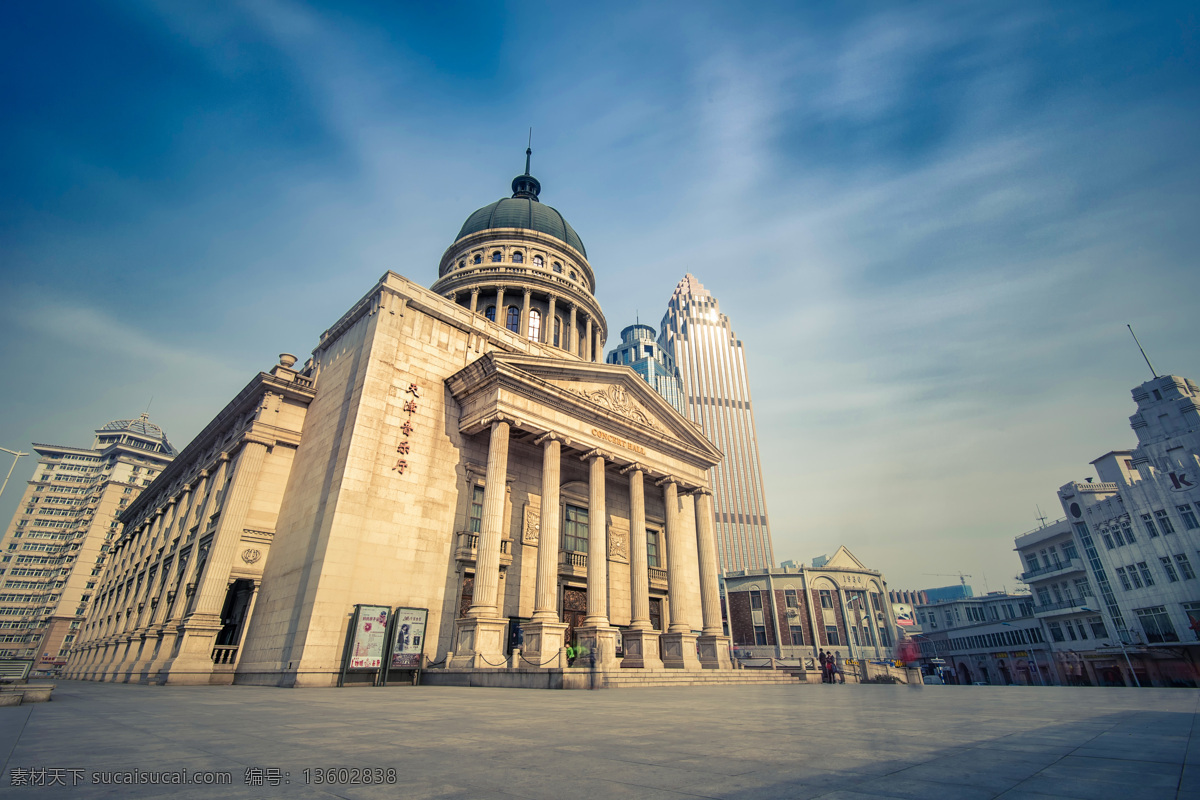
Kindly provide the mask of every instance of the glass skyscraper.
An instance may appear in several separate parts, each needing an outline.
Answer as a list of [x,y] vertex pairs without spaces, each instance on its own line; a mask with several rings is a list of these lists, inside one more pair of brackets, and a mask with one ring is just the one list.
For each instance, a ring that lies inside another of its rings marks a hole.
[[720,312],[718,301],[695,277],[688,273],[675,288],[663,320],[659,342],[663,350],[672,356],[679,375],[685,416],[700,424],[708,437],[724,454],[724,460],[712,470],[711,478],[714,500],[720,568],[724,571],[765,569],[775,565],[750,390],[742,342],[736,336],[727,317]]
[[621,343],[606,356],[607,363],[630,366],[634,371],[650,384],[653,389],[669,402],[682,414],[686,415],[678,372],[671,354],[656,342],[656,331],[651,325],[634,324],[621,330]]

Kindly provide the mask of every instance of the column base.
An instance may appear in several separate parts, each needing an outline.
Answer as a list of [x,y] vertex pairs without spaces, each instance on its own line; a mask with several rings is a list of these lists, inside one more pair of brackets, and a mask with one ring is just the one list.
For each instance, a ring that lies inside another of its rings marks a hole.
[[688,632],[684,633],[680,632],[674,633],[669,632],[660,635],[663,666],[669,669],[701,670],[701,664],[696,653],[697,635]]
[[[595,654],[595,664],[597,669],[619,669],[620,663],[616,657],[616,648],[617,630],[610,626],[586,625],[575,628],[576,640]],[[590,666],[590,656],[587,664],[581,664],[578,657],[575,662],[575,666]]]
[[501,618],[478,618],[468,617],[456,620],[457,642],[454,658],[446,665],[451,668],[469,668],[473,669],[504,668],[508,666],[505,652],[507,621]]
[[212,654],[216,638],[223,626],[215,615],[197,615],[180,626],[177,638],[177,654],[162,667],[156,678],[161,685],[202,685],[208,683],[212,674],[214,665]]
[[720,635],[700,635],[697,640],[699,651],[699,660],[703,669],[731,669],[732,665],[730,657],[730,638]]
[[535,620],[522,624],[523,640],[523,667],[558,668],[558,655],[564,644],[564,637],[567,624],[556,621]]
[[659,639],[659,632],[648,629],[635,629],[622,632],[624,655],[621,664],[621,668],[660,669],[665,668],[660,656]]

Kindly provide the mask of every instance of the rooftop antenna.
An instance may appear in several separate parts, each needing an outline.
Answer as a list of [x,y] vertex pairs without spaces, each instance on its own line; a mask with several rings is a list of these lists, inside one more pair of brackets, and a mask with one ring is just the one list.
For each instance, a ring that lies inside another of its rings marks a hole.
[[1159,377],[1141,345],[1132,329],[1131,325],[1127,324],[1129,330],[1139,348],[1143,357],[1151,371],[1154,378],[1158,378]]
[[1035,508],[1037,508],[1038,514],[1037,520],[1038,518],[1041,523],[1043,528],[1046,527],[1046,522],[1047,518],[1043,515],[1045,514],[1040,510],[1040,505],[1035,504]]
[[525,174],[528,175],[530,174],[530,163],[531,151],[532,127],[530,127],[529,132],[526,155],[527,155],[526,163],[526,167]]
[[149,410],[152,404],[154,398],[153,394],[148,402],[144,413],[144,414],[148,415]]

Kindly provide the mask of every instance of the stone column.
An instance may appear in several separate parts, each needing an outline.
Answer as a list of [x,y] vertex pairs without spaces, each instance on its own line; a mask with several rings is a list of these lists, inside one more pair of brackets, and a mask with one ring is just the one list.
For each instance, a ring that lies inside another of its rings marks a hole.
[[259,477],[267,453],[268,443],[254,439],[246,439],[238,458],[228,495],[223,497],[219,522],[211,543],[207,563],[199,576],[193,611],[184,619],[180,635],[182,639],[179,654],[169,666],[165,682],[169,684],[188,683],[208,683],[213,668],[212,649],[215,638],[223,626],[220,615],[227,593],[228,577],[240,544],[246,516],[256,491]]
[[588,549],[587,614],[583,625],[576,628],[576,634],[580,643],[594,651],[598,667],[606,669],[616,667],[618,663],[615,657],[616,629],[611,627],[608,617],[607,552],[607,516],[605,499],[605,454],[598,450],[591,450],[580,459],[589,462],[590,475],[589,484],[589,526]]
[[569,322],[563,344],[563,349],[569,352],[577,355],[576,330],[577,309],[575,304],[571,302],[570,307]]
[[477,313],[479,292],[479,287],[471,288],[470,297],[470,304],[469,309],[471,313]]
[[504,309],[504,288],[500,287],[497,291],[495,318],[495,323],[504,327],[506,323],[506,315]]
[[[711,490],[699,487],[694,493],[697,544],[702,612],[702,634],[698,640],[701,665],[708,669],[732,669],[729,651],[730,639],[725,636],[721,618],[719,591],[719,575],[715,537],[714,512]],[[772,591],[772,615],[777,616],[776,602]]]
[[485,483],[480,535],[478,539],[475,576],[472,603],[465,618],[458,620],[458,642],[452,666],[478,668],[505,666],[504,645],[505,621],[500,618],[498,598],[499,588],[500,554],[506,489],[510,426],[508,420],[498,419],[492,423]]
[[536,440],[543,448],[543,465],[534,612],[531,621],[523,626],[525,652],[526,666],[557,667],[557,654],[563,643],[567,625],[559,621],[557,606],[557,579],[559,544],[559,490],[561,479],[561,436],[548,432]]
[[624,655],[621,665],[626,668],[663,668],[659,652],[658,632],[652,629],[649,618],[649,584],[645,514],[644,473],[641,465],[634,463],[623,469],[622,474],[629,474],[630,508],[630,556],[631,622],[629,628],[623,635]]
[[525,288],[523,294],[523,302],[520,320],[520,328],[519,332],[523,339],[529,339],[529,324],[531,301],[531,289]]
[[544,343],[553,345],[553,327],[556,322],[556,297],[551,293],[548,303],[548,312],[544,328],[543,341]]
[[596,362],[604,362],[603,347],[604,342],[601,337],[598,327],[595,336],[595,353],[593,359]]
[[657,482],[663,486],[666,523],[668,587],[670,616],[668,631],[660,637],[664,666],[670,668],[697,669],[701,666],[696,654],[696,636],[692,634],[690,625],[684,620],[685,614],[682,587],[683,583],[682,564],[682,534],[679,516],[678,482],[674,477],[669,476]]
[[588,315],[585,321],[585,326],[584,343],[582,351],[579,355],[586,360],[592,360],[594,349],[592,342],[592,317]]

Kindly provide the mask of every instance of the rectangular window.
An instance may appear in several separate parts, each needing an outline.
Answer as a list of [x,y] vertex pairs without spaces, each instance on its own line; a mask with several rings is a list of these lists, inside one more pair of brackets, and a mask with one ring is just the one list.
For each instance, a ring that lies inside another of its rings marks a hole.
[[849,631],[854,645],[859,647],[861,643],[859,635],[859,630],[857,626],[850,626]]
[[767,645],[766,631],[764,626],[754,626],[755,644],[758,645]]
[[647,567],[660,568],[659,553],[659,532],[647,529]]
[[1172,534],[1175,532],[1172,524],[1165,510],[1158,510],[1154,512],[1157,523],[1163,534]]
[[828,645],[833,646],[840,646],[840,641],[839,632],[836,626],[826,626],[826,630]]
[[1138,562],[1137,567],[1146,586],[1153,586],[1154,582],[1153,578],[1146,562]]
[[1142,514],[1140,516],[1147,533],[1152,538],[1158,537],[1159,533],[1150,514]]
[[751,608],[754,610],[761,610],[763,606],[762,605],[761,592],[757,591],[750,591],[750,598]]
[[833,606],[831,590],[822,589],[818,591],[822,608],[833,608]]
[[473,489],[471,504],[469,514],[469,531],[477,534],[481,532],[481,523],[483,510],[484,492],[484,487],[476,485]]
[[1036,571],[1040,565],[1036,554],[1031,553],[1026,556],[1027,563],[1029,571]]
[[1184,579],[1192,579],[1196,577],[1195,573],[1186,554],[1178,554],[1174,557],[1180,573]]
[[1167,576],[1169,582],[1177,582],[1179,579],[1172,562],[1169,557],[1160,557],[1160,561]]
[[1135,613],[1138,617],[1149,643],[1157,643],[1178,642],[1179,640],[1164,606],[1157,606],[1143,609],[1135,609]]
[[1070,620],[1065,622],[1065,631],[1068,637],[1072,641],[1076,641],[1078,637],[1074,628]]
[[1128,578],[1124,567],[1117,567],[1115,571],[1123,588],[1126,590],[1131,590],[1132,586]]
[[1048,589],[1044,587],[1037,588],[1038,604],[1042,606],[1048,606],[1051,602]]
[[1200,640],[1200,602],[1191,602],[1182,604],[1189,621],[1189,626],[1194,638]]
[[1083,598],[1093,596],[1088,580],[1085,578],[1074,580],[1075,588],[1080,598]]
[[1101,639],[1107,638],[1107,632],[1102,617],[1098,616],[1094,616],[1087,619],[1094,638]]
[[1111,550],[1115,547],[1113,539],[1108,531],[1103,531],[1102,536],[1103,540],[1107,549]]
[[1066,641],[1059,622],[1052,621],[1047,623],[1047,627],[1050,631],[1051,637],[1054,642],[1061,642]]
[[799,626],[791,626],[789,629],[792,645],[797,646],[803,645],[803,629]]
[[1124,546],[1126,543],[1122,536],[1121,532],[1119,528],[1114,527],[1112,530],[1112,534],[1117,546]]
[[1136,539],[1133,533],[1132,527],[1127,522],[1123,521],[1121,523],[1121,530],[1124,535],[1124,537],[1128,543],[1136,543]]
[[785,589],[785,597],[786,607],[790,609],[798,609],[798,595],[796,589]]
[[589,526],[588,509],[567,505],[564,512],[564,521],[562,535],[562,550],[569,552],[587,553],[588,549]]
[[1131,565],[1125,568],[1134,588],[1143,588],[1143,586],[1137,570],[1134,566]]
[[1072,560],[1078,559],[1078,552],[1073,542],[1069,542],[1063,545],[1063,552],[1066,557]]
[[1200,522],[1198,522],[1190,504],[1187,504],[1176,507],[1183,521],[1185,529],[1190,530],[1194,530],[1200,528]]

